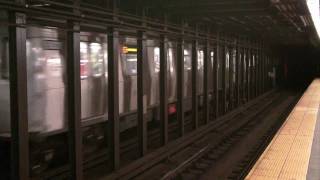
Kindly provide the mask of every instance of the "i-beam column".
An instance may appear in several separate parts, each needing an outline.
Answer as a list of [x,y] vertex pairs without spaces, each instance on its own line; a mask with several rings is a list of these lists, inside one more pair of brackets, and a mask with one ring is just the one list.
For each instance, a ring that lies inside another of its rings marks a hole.
[[251,47],[249,47],[247,51],[248,52],[247,55],[248,74],[247,85],[248,101],[252,100],[251,99],[251,91],[252,93],[251,85],[252,81],[251,83],[252,75],[251,71],[252,69],[252,63],[251,59],[252,61]]
[[138,83],[137,94],[138,94],[137,98],[138,106],[138,126],[137,131],[138,129],[139,150],[139,154],[140,156],[144,156],[146,154],[147,150],[147,122],[145,117],[146,105],[144,102],[144,78],[143,80],[144,74],[144,61],[147,61],[146,56],[145,58],[143,51],[145,50],[146,44],[145,46],[146,38],[145,33],[141,31],[138,32],[137,47],[137,79]]
[[214,114],[214,118],[217,119],[219,115],[219,91],[218,89],[219,77],[220,79],[218,69],[220,58],[220,44],[219,40],[220,36],[218,32],[217,34],[216,49],[215,48],[214,58],[213,75],[213,92],[214,96],[213,100],[214,100],[213,110]]
[[198,127],[198,101],[197,84],[197,68],[198,64],[197,57],[198,44],[197,40],[193,40],[192,43],[192,119],[194,128],[197,129]]
[[236,107],[238,107],[240,103],[240,86],[241,70],[241,65],[240,67],[241,63],[240,54],[239,39],[236,44],[236,67],[235,65],[236,69],[236,87],[237,85],[236,90]]
[[119,60],[118,56],[119,50],[119,32],[113,28],[109,28],[108,31],[108,95],[109,99],[108,104],[108,127],[109,147],[109,160],[111,161],[111,165],[113,170],[117,170],[120,165],[120,155],[119,122],[119,93],[118,72]]
[[[28,113],[27,90],[27,70],[26,47],[26,28],[18,25],[24,25],[26,22],[26,17],[24,14],[15,12],[9,12],[9,22],[18,26],[9,26],[9,52],[10,86],[10,93],[11,125],[11,178],[15,180],[29,180],[29,145],[28,122]],[[18,3],[24,4],[24,0],[17,0]]]
[[249,63],[250,59],[250,52],[249,52],[250,50],[248,46],[246,49],[246,70],[247,68],[246,75],[246,95],[247,103],[250,99],[250,84],[249,80],[250,82],[249,76],[250,78],[250,69],[249,65],[250,61]]
[[180,136],[183,136],[184,134],[184,91],[184,48],[184,41],[182,38],[178,41],[177,48],[177,117],[179,125],[180,132]]
[[226,59],[226,49],[227,49],[226,45],[223,45],[222,61],[221,65],[222,63],[221,69],[222,67],[222,78],[221,76],[222,84],[222,92],[223,90],[222,95],[223,96],[222,103],[222,114],[224,115],[226,112],[226,107],[227,95],[226,82],[227,84],[226,79],[226,62],[227,64]]
[[69,148],[69,152],[71,172],[71,179],[82,179],[82,163],[82,143],[81,120],[81,101],[80,70],[80,28],[79,24],[75,22],[69,21],[68,23],[69,29],[73,29],[67,32],[67,50],[68,54],[67,69],[67,86],[68,108],[68,118]]
[[209,69],[210,63],[209,65],[210,59],[210,47],[209,40],[206,40],[204,51],[204,115],[205,123],[206,125],[209,121],[209,95],[208,76]]
[[161,136],[162,144],[165,145],[168,143],[168,110],[167,112],[168,106],[167,85],[166,80],[167,82],[167,43],[166,45],[167,40],[166,36],[162,35],[161,34],[160,45],[160,111],[161,131]]

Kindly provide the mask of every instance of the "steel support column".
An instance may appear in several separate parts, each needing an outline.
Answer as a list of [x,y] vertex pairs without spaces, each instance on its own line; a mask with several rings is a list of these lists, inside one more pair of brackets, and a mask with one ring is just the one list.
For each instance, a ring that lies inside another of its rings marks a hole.
[[259,63],[260,59],[259,50],[258,48],[255,52],[256,60],[255,58],[256,69],[255,67],[256,71],[256,74],[255,72],[256,76],[255,78],[256,86],[255,97],[257,97],[259,93],[259,89],[260,85],[259,87],[260,81],[259,82],[260,78],[259,80],[260,76],[260,61]]
[[241,86],[242,90],[241,94],[242,98],[242,103],[244,103],[246,98],[246,87],[245,89],[246,85],[245,83],[246,81],[246,51],[244,47],[240,49],[242,50],[241,62],[242,74],[242,77],[241,82],[242,80]]
[[250,54],[250,50],[249,46],[246,50],[246,61],[247,73],[246,77],[247,81],[246,87],[247,86],[246,88],[247,92],[247,103],[250,99],[250,62],[251,56],[250,58],[251,52]]
[[10,98],[11,120],[11,178],[16,180],[25,180],[29,179],[29,145],[28,122],[28,112],[27,89],[27,70],[26,47],[26,28],[22,26],[18,26],[26,23],[26,17],[24,14],[13,12],[9,12],[9,19],[10,23],[19,25],[17,26],[9,26],[9,52],[10,86]]
[[209,40],[206,40],[204,51],[204,117],[203,115],[205,122],[206,125],[209,121],[209,90],[208,81],[209,77],[208,71],[209,73],[209,69],[210,63],[209,65],[210,59],[210,47]]
[[108,132],[109,142],[109,159],[111,162],[112,169],[117,170],[120,165],[120,139],[119,134],[120,136],[119,127],[119,89],[118,76],[119,56],[118,58],[119,50],[119,32],[113,28],[109,28],[108,31],[108,95],[109,99],[108,104],[109,109],[108,110]]
[[266,63],[266,53],[264,49],[263,52],[263,65],[264,77],[263,92],[266,92],[267,81],[266,80],[267,76]]
[[147,122],[145,117],[146,109],[146,105],[145,101],[146,101],[144,94],[144,72],[144,61],[147,61],[146,57],[145,57],[143,52],[144,52],[146,45],[145,43],[146,41],[145,33],[141,31],[138,32],[137,47],[137,87],[138,85],[137,92],[138,113],[138,126],[137,131],[138,129],[137,135],[138,133],[139,150],[139,154],[140,156],[144,156],[146,154],[147,150]]
[[80,73],[80,27],[78,23],[72,22],[68,22],[68,28],[73,30],[67,32],[67,54],[68,58],[67,65],[67,91],[68,113],[68,121],[69,147],[69,152],[71,172],[71,179],[82,179],[82,173],[83,169],[82,164],[83,164],[82,159],[83,156],[82,151],[82,143],[81,120],[81,96]]
[[237,41],[236,48],[236,67],[235,65],[236,69],[236,106],[239,106],[240,102],[240,86],[241,70],[241,61],[240,56],[241,56],[239,44],[239,41]]
[[259,95],[263,94],[262,93],[263,85],[263,71],[262,67],[263,63],[262,52],[262,46],[259,51],[259,66],[260,64],[259,69],[259,83],[260,81],[259,86]]
[[194,128],[197,129],[198,127],[199,122],[198,121],[198,100],[197,83],[197,73],[198,59],[197,54],[198,48],[198,44],[197,40],[193,40],[192,43],[192,119]]
[[184,134],[184,128],[185,124],[184,115],[184,41],[185,40],[181,39],[178,41],[177,48],[177,117],[179,125],[180,135],[181,136],[185,135]]
[[227,51],[228,51],[229,55],[229,69],[228,73],[229,75],[229,79],[227,80],[229,80],[228,84],[229,82],[229,86],[228,99],[229,99],[228,106],[228,110],[232,110],[233,109],[234,97],[234,85],[233,81],[234,61],[234,53],[233,55],[234,51],[233,52],[234,48],[233,46],[235,45],[230,46]]
[[218,71],[220,59],[220,45],[219,38],[220,40],[220,35],[221,34],[217,33],[217,38],[215,51],[217,51],[214,54],[215,58],[214,56],[213,76],[213,92],[214,96],[213,100],[214,100],[213,110],[214,114],[214,118],[217,119],[219,115],[219,91],[218,87],[219,79],[219,71]]
[[265,84],[264,79],[264,60],[263,49],[261,49],[261,56],[260,54],[261,58],[261,81],[262,79],[261,86],[261,94],[265,93],[264,92],[264,82]]
[[162,35],[161,34],[160,47],[160,111],[161,131],[161,136],[162,144],[165,145],[168,143],[168,105],[167,86],[167,40],[166,36]]
[[239,105],[241,105],[243,101],[243,48],[241,47],[239,47],[239,94],[240,92],[239,97]]
[[226,107],[227,95],[226,82],[227,84],[226,79],[226,62],[227,64],[226,59],[226,47],[227,49],[226,45],[223,45],[222,60],[221,64],[222,72],[222,78],[221,76],[222,84],[222,97],[223,95],[222,104],[222,114],[225,114],[226,112]]

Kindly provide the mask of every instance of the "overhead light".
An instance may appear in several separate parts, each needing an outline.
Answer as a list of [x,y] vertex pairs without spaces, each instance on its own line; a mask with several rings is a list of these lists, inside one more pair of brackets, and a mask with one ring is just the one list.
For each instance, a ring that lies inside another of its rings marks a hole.
[[314,24],[316,30],[319,38],[320,38],[320,12],[319,7],[320,9],[319,0],[305,0],[307,1],[307,5],[312,18],[312,20]]

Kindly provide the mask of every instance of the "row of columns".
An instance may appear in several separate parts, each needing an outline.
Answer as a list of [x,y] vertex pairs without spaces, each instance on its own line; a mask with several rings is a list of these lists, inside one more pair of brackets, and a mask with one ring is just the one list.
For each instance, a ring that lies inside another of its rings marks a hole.
[[[10,12],[10,21],[19,26],[10,26],[10,79],[11,97],[12,163],[12,179],[29,179],[29,149],[28,120],[26,50],[26,27],[21,25],[26,24],[26,15],[14,12]],[[80,103],[81,96],[80,79],[80,26],[78,22],[68,21],[67,44],[68,57],[67,64],[67,87],[68,109],[68,123],[70,170],[70,179],[82,180],[83,176],[83,170],[81,120],[80,114],[81,110]],[[236,88],[230,88],[229,95],[235,94],[236,98],[228,97],[236,100],[235,106],[239,106],[242,100],[246,95],[247,101],[266,91],[264,82],[267,71],[265,61],[265,55],[262,50],[256,50],[236,45],[236,70]],[[204,112],[205,124],[210,122],[209,112],[212,111],[215,119],[219,116],[219,106],[223,106],[223,114],[227,112],[226,106],[228,91],[227,93],[226,83],[234,83],[225,81],[226,69],[226,58],[225,53],[227,49],[227,45],[220,45],[219,34],[217,36],[217,42],[214,49],[214,61],[212,74],[209,74],[209,64],[211,57],[211,49],[209,39],[204,42]],[[119,38],[119,33],[117,29],[113,28],[108,28],[108,108],[108,129],[107,129],[109,149],[109,155],[112,167],[116,171],[120,166],[119,96],[118,71]],[[147,152],[147,124],[144,110],[146,105],[143,100],[144,96],[144,85],[143,78],[144,66],[143,61],[148,61],[144,55],[147,37],[145,32],[139,31],[137,34],[137,50],[138,102],[138,132],[139,154],[142,158]],[[162,146],[168,144],[168,118],[167,77],[167,44],[168,38],[164,35],[160,35],[160,103],[161,137]],[[182,37],[177,44],[177,119],[179,126],[180,137],[185,134],[184,99],[183,95],[184,87],[184,46],[185,42]],[[197,84],[198,48],[199,44],[198,40],[192,40],[192,121],[195,129],[199,127]],[[211,110],[209,103],[209,81],[213,82],[213,105]],[[222,102],[220,102],[218,84],[219,78],[225,79],[222,82]],[[244,83],[245,77],[247,81],[246,93],[241,93],[240,86],[244,87]],[[222,77],[219,77],[218,64],[222,59]],[[253,53],[257,59],[255,68],[248,68],[253,62]],[[244,59],[245,61],[247,70],[245,75],[244,72]],[[234,67],[229,64],[229,72]],[[228,77],[232,79],[232,72]],[[253,85],[253,74],[255,80]],[[231,64],[232,55],[229,61]],[[255,92],[251,91],[255,88]]]

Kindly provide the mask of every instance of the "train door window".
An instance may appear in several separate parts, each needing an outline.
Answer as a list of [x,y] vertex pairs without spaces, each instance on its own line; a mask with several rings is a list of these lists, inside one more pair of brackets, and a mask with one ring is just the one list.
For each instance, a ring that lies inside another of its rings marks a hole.
[[27,96],[28,104],[28,128],[31,135],[30,138],[30,155],[31,177],[38,177],[44,172],[50,169],[60,167],[68,163],[68,149],[63,147],[68,143],[67,138],[67,134],[62,132],[67,129],[67,112],[66,81],[66,70],[65,31],[52,27],[39,27],[29,26],[26,28],[27,32],[26,49],[27,64],[27,88],[28,92]]
[[[213,76],[214,70],[214,51],[211,51],[210,54],[210,58],[208,75],[208,81],[209,93],[213,94],[213,80],[215,77]],[[213,78],[210,78],[211,77]]]
[[[168,90],[168,103],[170,104],[176,101],[177,88],[176,85],[177,81],[176,76],[176,43],[172,42],[168,42],[167,59],[168,59],[167,68],[168,75],[167,76],[167,80],[168,86],[167,84]],[[171,107],[170,111],[171,113],[175,113],[175,105],[172,105],[172,108],[170,105],[169,109]]]
[[203,116],[203,112],[204,96],[203,91],[204,93],[204,54],[203,45],[200,50],[199,48],[197,51],[197,87],[198,105],[198,109],[199,111],[198,115],[199,121],[199,125],[201,125],[205,124],[205,122]]
[[[10,179],[10,161],[11,163],[10,154],[10,146],[11,126],[10,121],[11,123],[10,110],[10,92],[9,69],[9,37],[8,26],[2,25],[0,28],[0,124],[1,122],[0,129],[0,173],[2,179]],[[8,20],[7,12],[0,10],[0,19],[4,21]]]
[[160,49],[159,47],[155,47],[153,48],[153,52],[154,58],[153,56],[154,62],[154,69],[156,73],[159,73],[160,71]]
[[[184,96],[183,103],[184,103],[185,119],[189,118],[189,117],[192,113],[191,114],[192,106],[192,98],[191,100],[192,94],[192,52],[192,45],[189,43],[185,43],[184,46],[184,83],[183,81]],[[193,128],[190,126],[188,126],[185,124],[186,131],[189,128]]]
[[[133,43],[133,41],[137,41],[135,39],[131,38],[126,38],[125,41],[129,44],[125,44],[122,48],[123,55],[122,53],[124,66],[124,71],[127,76],[136,76],[137,74],[137,50],[136,43]],[[131,45],[131,43],[135,44],[136,45]]]
[[[176,42],[172,41],[168,41],[167,44],[167,84],[168,104],[168,119],[169,123],[172,123],[176,121],[176,117],[177,108],[176,104],[177,98],[177,68],[176,63],[177,57],[176,59],[177,50],[177,46]],[[169,134],[169,141],[171,141],[179,137],[177,134]],[[179,131],[177,127],[175,131]]]
[[97,33],[89,32],[80,32],[80,65],[81,87],[81,116],[82,120],[89,120],[93,119],[98,120],[106,120],[107,100],[106,88],[107,80],[107,39],[106,35]]
[[[119,98],[120,132],[120,143],[133,140],[133,139],[138,138],[136,127],[137,127],[138,118],[137,114],[138,106],[138,88],[137,65],[138,59],[137,54],[138,50],[137,43],[137,39],[134,37],[130,37],[126,35],[121,35],[119,38],[120,47],[119,76]],[[134,153],[135,158],[130,157],[126,156],[120,156],[120,162],[124,162],[120,165],[124,165],[133,161],[134,159],[139,157],[138,152],[138,146],[131,151]],[[143,56],[145,57],[146,52],[146,48],[144,48]],[[147,112],[147,109],[143,109],[144,112]],[[146,76],[142,77],[146,80]],[[141,62],[145,65],[146,62]],[[147,73],[144,70],[144,75]]]
[[[144,74],[143,79],[145,88],[145,93],[148,109],[155,107],[159,102],[159,83],[160,63],[160,51],[159,42],[158,40],[148,39],[147,42],[146,52],[143,53],[146,55],[147,59],[148,60],[144,61],[144,65],[150,69],[144,69]],[[156,119],[158,119],[157,118],[154,113],[151,115],[155,115],[149,118]]]
[[[119,75],[119,107],[120,115],[125,119],[126,123],[122,123],[120,128],[123,130],[136,126],[136,120],[136,115],[132,114],[137,110],[137,39],[132,37],[123,36],[119,38],[120,44],[120,48]],[[125,114],[129,114],[126,117]]]
[[237,83],[236,82],[236,65],[237,67],[236,61],[236,57],[237,53],[235,48],[233,51],[232,62],[232,74],[233,84]]
[[184,96],[187,97],[191,97],[191,91],[192,79],[191,75],[192,65],[192,59],[191,44],[185,44],[184,55]]
[[230,67],[229,69],[230,65],[230,55],[228,50],[227,49],[225,56],[226,56],[225,67],[225,80],[226,88],[229,88],[229,81],[230,75],[229,76],[230,72],[229,74]]
[[[214,51],[210,51],[210,58],[207,76],[208,86],[209,91],[208,89],[209,96],[208,94],[209,100],[209,109],[213,109],[213,108],[214,102],[213,104],[214,98],[214,92],[213,87],[214,89],[214,84],[216,76],[214,73],[214,55],[215,55]],[[213,119],[213,111],[209,111],[209,115],[210,119]]]
[[197,77],[198,81],[197,90],[198,92],[197,93],[201,95],[202,93],[203,95],[204,75],[204,51],[202,50],[198,50],[197,53],[197,67],[198,73]]
[[57,29],[51,28],[28,27],[27,30],[27,66],[28,92],[29,130],[32,132],[49,132],[65,128],[66,126],[65,118],[66,112],[65,83],[65,60],[64,41],[63,32]]

